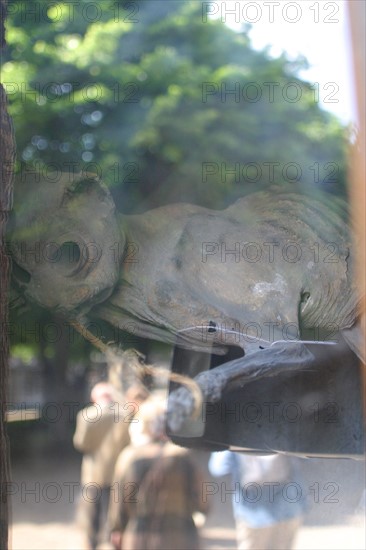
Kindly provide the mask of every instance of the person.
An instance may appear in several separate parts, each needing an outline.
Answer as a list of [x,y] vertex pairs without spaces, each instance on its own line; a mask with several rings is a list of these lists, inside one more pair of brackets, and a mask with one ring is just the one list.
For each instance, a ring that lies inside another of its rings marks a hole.
[[117,395],[113,386],[106,382],[99,382],[92,388],[90,397],[92,404],[78,412],[76,420],[76,428],[73,439],[74,447],[83,453],[81,472],[81,478],[82,494],[79,509],[79,522],[85,533],[84,550],[93,550],[108,541],[108,532],[106,526],[111,485],[116,460],[121,450],[129,444],[128,426],[141,403],[148,397],[148,391],[141,385],[136,383],[127,390],[124,404],[116,399]]
[[194,512],[207,513],[207,504],[203,503],[201,495],[201,474],[192,460],[188,450],[177,446],[167,440],[164,429],[165,424],[164,407],[162,402],[151,398],[142,405],[136,417],[139,423],[131,424],[130,429],[131,444],[121,453],[117,460],[113,486],[120,488],[111,495],[109,511],[109,522],[111,533],[111,538],[114,548],[128,550],[168,550],[183,549],[191,550],[199,548],[199,534],[193,518]]
[[295,536],[302,522],[306,505],[304,496],[301,488],[299,463],[302,459],[280,454],[259,456],[228,451],[211,454],[209,462],[209,471],[214,477],[231,474],[234,485],[232,500],[236,529],[237,546],[239,550],[289,550],[293,547]]

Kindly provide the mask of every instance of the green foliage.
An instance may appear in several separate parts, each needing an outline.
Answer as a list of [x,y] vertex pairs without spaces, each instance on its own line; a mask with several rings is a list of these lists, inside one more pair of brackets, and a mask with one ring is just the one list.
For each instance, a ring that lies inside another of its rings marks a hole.
[[[217,20],[202,21],[200,2],[188,1],[100,2],[100,16],[94,23],[82,12],[83,2],[71,12],[70,2],[37,3],[44,6],[39,17],[23,17],[24,2],[13,0],[9,2],[11,14],[7,24],[8,52],[2,69],[2,79],[8,91],[11,113],[14,119],[18,149],[18,161],[28,167],[52,165],[44,173],[53,169],[98,172],[112,189],[119,208],[127,213],[174,201],[188,201],[219,209],[247,191],[298,178],[305,190],[317,186],[339,194],[345,193],[346,149],[346,132],[336,118],[319,107],[314,87],[298,78],[297,72],[307,61],[289,62],[284,55],[272,60],[266,51],[259,52],[252,50],[247,28],[237,33]],[[236,87],[240,97],[223,93]]]
[[[124,212],[135,212],[171,202],[184,201],[220,209],[243,194],[276,183],[286,183],[297,178],[296,167],[302,169],[298,184],[307,191],[316,187],[345,195],[346,151],[346,132],[336,118],[319,107],[314,87],[298,78],[298,71],[307,64],[303,58],[291,63],[283,56],[273,60],[266,51],[258,52],[252,49],[247,27],[236,33],[217,20],[202,21],[200,2],[167,0],[99,2],[101,16],[94,21],[92,11],[87,18],[82,8],[89,2],[82,0],[73,8],[70,2],[29,2],[9,0],[9,16],[7,22],[7,52],[3,60],[1,77],[7,91],[15,127],[18,153],[18,168],[22,170],[35,168],[47,176],[53,170],[98,172],[111,188],[119,209]],[[45,358],[55,351],[47,340],[47,331],[56,321],[50,314],[32,305],[32,310],[15,322],[14,311],[10,317],[15,329],[12,339],[15,354],[25,359],[41,350]],[[71,352],[76,357],[88,353],[90,345],[77,337],[72,339]],[[24,15],[33,5],[41,8],[38,16]],[[127,347],[136,345],[127,339]],[[114,333],[107,340],[116,340]],[[229,92],[236,89],[238,96]]]

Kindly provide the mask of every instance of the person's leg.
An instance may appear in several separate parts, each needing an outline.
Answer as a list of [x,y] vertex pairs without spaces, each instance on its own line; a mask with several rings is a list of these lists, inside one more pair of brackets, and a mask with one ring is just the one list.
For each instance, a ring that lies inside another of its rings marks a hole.
[[278,523],[274,526],[275,528],[272,535],[272,550],[292,550],[296,534],[302,522],[303,518],[301,517],[297,517],[286,521]]
[[101,545],[109,542],[109,536],[107,520],[108,518],[108,514],[110,495],[110,487],[102,487],[101,490],[100,497],[98,500],[99,507],[98,514],[98,526],[97,530],[98,536],[98,544]]
[[296,533],[302,522],[302,518],[295,518],[290,520],[278,523],[262,528],[251,528],[243,521],[237,519],[236,526],[237,546],[239,550],[291,550]]
[[97,543],[98,522],[97,520],[98,516],[97,503],[90,500],[86,500],[81,496],[78,508],[78,523],[84,534],[83,539],[83,550],[95,550]]
[[100,542],[106,540],[102,537],[102,533],[106,528],[106,517],[103,516],[103,504],[107,509],[104,514],[106,516],[109,503],[109,488],[105,492],[99,485],[90,483],[87,491],[83,491],[79,509],[79,522],[84,531],[86,540],[85,545],[85,550],[96,550]]
[[258,528],[253,528],[249,527],[245,521],[241,520],[236,520],[236,530],[237,546],[238,550],[272,550],[271,542],[272,536],[272,527]]

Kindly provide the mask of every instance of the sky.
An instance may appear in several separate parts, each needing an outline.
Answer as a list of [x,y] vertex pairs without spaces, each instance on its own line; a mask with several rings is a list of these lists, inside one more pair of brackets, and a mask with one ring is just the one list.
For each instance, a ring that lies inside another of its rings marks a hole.
[[[294,59],[300,54],[307,58],[311,66],[308,70],[299,73],[300,77],[312,83],[319,92],[319,100],[322,107],[334,113],[345,123],[356,121],[356,110],[353,90],[352,61],[347,9],[345,0],[330,1],[301,0],[293,3],[282,0],[268,2],[264,1],[243,1],[239,2],[229,1],[223,2],[214,17],[225,17],[228,25],[233,28],[239,28],[244,21],[253,24],[250,33],[254,49],[262,49],[269,44],[271,55],[277,57],[284,50],[290,59]],[[235,10],[231,15],[229,10]]]

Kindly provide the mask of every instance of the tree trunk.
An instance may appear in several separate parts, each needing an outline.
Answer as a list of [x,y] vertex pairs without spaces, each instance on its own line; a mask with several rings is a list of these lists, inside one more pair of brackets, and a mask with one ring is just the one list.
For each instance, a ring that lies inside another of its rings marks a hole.
[[[7,102],[5,92],[0,84],[0,271],[0,390],[1,413],[0,424],[0,544],[0,548],[6,550],[8,546],[8,506],[7,483],[9,479],[9,451],[5,420],[5,415],[7,398],[8,364],[9,343],[7,330],[8,314],[8,293],[10,269],[10,261],[5,249],[5,228],[12,202],[13,172],[13,166],[15,155],[15,144],[14,140],[12,122],[7,112]],[[0,0],[0,14],[1,18],[0,29],[0,48],[5,47],[5,30],[6,6],[7,0]]]

